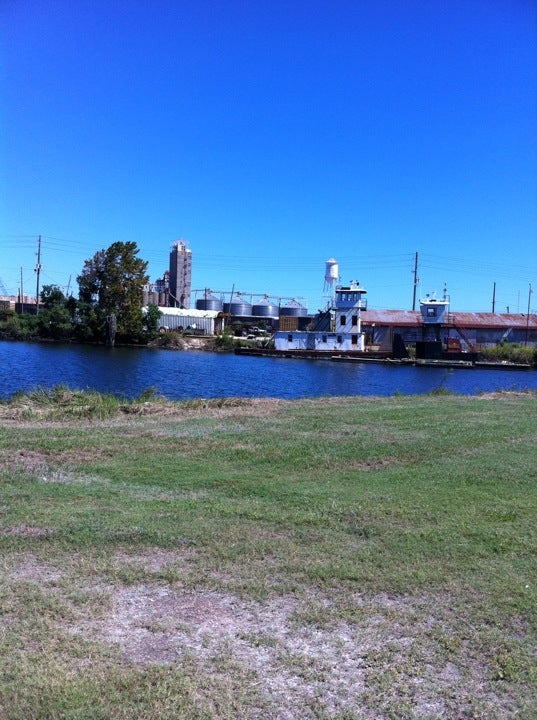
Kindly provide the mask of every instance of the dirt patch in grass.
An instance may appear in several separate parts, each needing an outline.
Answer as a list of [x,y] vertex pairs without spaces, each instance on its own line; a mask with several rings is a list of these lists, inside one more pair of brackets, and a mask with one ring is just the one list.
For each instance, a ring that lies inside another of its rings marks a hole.
[[[113,455],[111,451],[99,448],[88,449],[80,448],[75,450],[62,451],[55,453],[47,451],[37,451],[28,449],[12,450],[0,450],[0,467],[7,471],[15,471],[20,470],[24,471],[37,472],[51,476],[56,474],[58,482],[60,482],[62,472],[66,473],[65,468],[90,462],[94,462],[101,457],[109,457]],[[53,469],[54,465],[61,465],[63,470]]]
[[29,554],[20,558],[20,561],[15,569],[8,573],[8,577],[12,580],[34,582],[41,585],[52,584],[60,580],[63,576],[63,571],[51,564],[41,560],[33,554]]
[[399,465],[402,461],[398,458],[384,458],[374,461],[367,461],[345,462],[345,469],[352,470],[368,471],[381,470],[393,465]]
[[19,525],[0,528],[0,536],[9,537],[9,536],[18,537],[42,539],[53,535],[53,531],[47,528],[31,526],[24,524],[19,524]]
[[[222,591],[192,590],[166,585],[141,584],[106,589],[108,611],[98,620],[83,619],[69,630],[77,635],[103,640],[116,647],[124,661],[143,667],[180,665],[182,661],[194,662],[207,678],[247,677],[266,706],[272,709],[265,717],[281,720],[315,717],[412,718],[451,717],[509,717],[514,704],[510,687],[491,681],[489,664],[468,629],[460,629],[449,598],[427,597],[388,598],[385,594],[368,599],[357,594],[344,614],[327,595],[315,590],[305,599],[292,596],[275,597],[262,603]],[[159,551],[141,559],[152,570],[175,561],[173,554]]]
[[179,554],[176,550],[169,550],[161,548],[154,548],[139,553],[135,553],[124,551],[117,551],[114,556],[114,564],[120,568],[126,566],[137,566],[146,572],[151,573],[156,573],[173,567],[178,565],[181,566],[195,555],[195,551],[182,550]]
[[26,470],[33,471],[47,467],[50,461],[50,454],[43,451],[37,451],[25,449],[19,450],[4,450],[0,451],[0,467],[7,471],[18,470]]

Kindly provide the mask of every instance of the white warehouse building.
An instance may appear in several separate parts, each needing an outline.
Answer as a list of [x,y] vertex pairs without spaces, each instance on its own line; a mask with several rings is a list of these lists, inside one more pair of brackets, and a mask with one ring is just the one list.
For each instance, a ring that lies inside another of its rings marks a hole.
[[195,331],[195,334],[212,335],[219,334],[223,332],[224,319],[221,312],[209,310],[200,310],[191,308],[187,309],[168,307],[159,307],[160,312],[159,323],[159,330],[164,331],[175,331],[182,332],[188,329]]

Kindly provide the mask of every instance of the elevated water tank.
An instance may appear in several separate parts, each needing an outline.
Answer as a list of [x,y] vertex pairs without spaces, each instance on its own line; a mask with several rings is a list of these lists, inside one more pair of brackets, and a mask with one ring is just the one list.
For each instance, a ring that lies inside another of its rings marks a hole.
[[255,317],[266,317],[277,318],[279,314],[279,306],[271,303],[268,298],[265,298],[252,306],[252,315]]
[[196,309],[201,310],[217,311],[218,312],[222,311],[223,305],[222,301],[213,295],[211,294],[205,294],[203,297],[196,300]]
[[338,281],[339,275],[339,267],[338,262],[333,258],[331,258],[325,262],[325,289],[330,288]]
[[302,305],[294,299],[281,308],[279,312],[280,316],[295,317],[307,317],[308,313],[307,308]]

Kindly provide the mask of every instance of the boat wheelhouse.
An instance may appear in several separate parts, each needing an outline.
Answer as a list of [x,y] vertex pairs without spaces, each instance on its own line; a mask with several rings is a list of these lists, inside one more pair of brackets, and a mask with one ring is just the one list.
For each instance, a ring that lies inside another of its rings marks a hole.
[[363,352],[365,348],[365,341],[361,326],[361,313],[367,309],[367,301],[364,297],[367,292],[358,282],[351,281],[348,286],[336,285],[333,303],[326,312],[320,314],[317,319],[316,326],[309,330],[277,331],[274,335],[275,349],[280,351],[331,352]]

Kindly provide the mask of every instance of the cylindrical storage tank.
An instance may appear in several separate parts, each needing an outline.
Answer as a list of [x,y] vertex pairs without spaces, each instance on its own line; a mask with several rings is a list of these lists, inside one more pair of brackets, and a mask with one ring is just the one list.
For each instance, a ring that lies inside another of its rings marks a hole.
[[148,302],[149,294],[147,290],[143,290],[142,293],[142,304],[145,308],[148,304]]
[[325,262],[325,283],[331,285],[335,283],[338,279],[339,275],[339,267],[338,263],[335,259],[331,258]]
[[163,307],[167,305],[167,292],[163,291],[159,293],[158,298],[158,305]]
[[308,313],[307,309],[302,305],[296,301],[291,301],[281,308],[279,312],[280,316],[293,317],[307,317]]
[[212,295],[204,295],[203,297],[196,300],[196,309],[201,310],[207,310],[221,312],[223,306],[222,301]]
[[[252,314],[252,305],[246,302],[237,300],[229,303],[224,303],[224,312],[229,313],[232,317],[251,316]],[[226,304],[228,309],[226,311]]]
[[255,317],[269,317],[274,318],[278,317],[279,313],[279,309],[278,305],[271,304],[269,300],[265,299],[253,305],[252,310],[252,315]]

